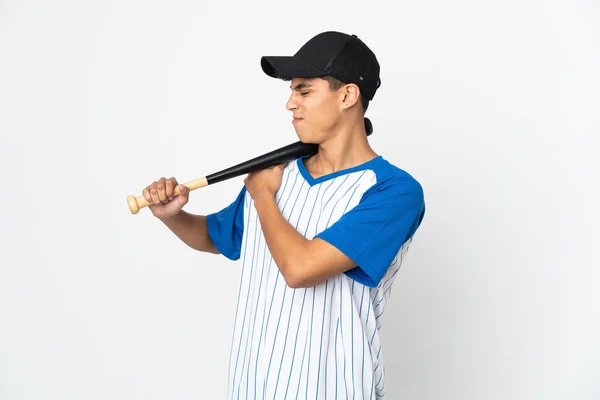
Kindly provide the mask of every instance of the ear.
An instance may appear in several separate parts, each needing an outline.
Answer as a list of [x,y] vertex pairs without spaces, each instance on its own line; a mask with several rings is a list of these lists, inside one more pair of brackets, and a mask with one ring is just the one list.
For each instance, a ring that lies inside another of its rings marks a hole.
[[341,106],[344,111],[354,106],[358,102],[360,95],[360,91],[359,87],[355,84],[346,84],[342,90],[344,95]]

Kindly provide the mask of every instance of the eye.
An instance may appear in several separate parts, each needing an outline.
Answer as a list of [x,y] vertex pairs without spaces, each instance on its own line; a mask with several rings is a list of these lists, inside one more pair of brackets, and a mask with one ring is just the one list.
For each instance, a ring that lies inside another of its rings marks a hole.
[[308,95],[310,92],[311,91],[306,91],[304,92],[300,92],[301,95],[304,96]]

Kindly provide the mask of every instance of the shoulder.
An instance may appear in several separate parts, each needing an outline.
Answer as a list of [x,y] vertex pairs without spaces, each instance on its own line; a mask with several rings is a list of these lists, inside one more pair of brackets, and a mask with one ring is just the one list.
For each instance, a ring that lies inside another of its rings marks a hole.
[[364,194],[363,199],[370,196],[395,197],[401,195],[405,196],[408,195],[417,199],[424,199],[424,193],[423,187],[415,177],[405,170],[390,162],[380,155],[377,160],[371,167],[376,176],[375,183]]

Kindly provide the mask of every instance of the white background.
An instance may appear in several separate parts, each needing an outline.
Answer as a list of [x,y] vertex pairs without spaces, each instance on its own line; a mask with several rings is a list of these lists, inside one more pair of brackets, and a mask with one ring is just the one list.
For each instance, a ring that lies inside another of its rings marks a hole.
[[[261,55],[291,55],[313,35],[329,29],[358,34],[374,51],[382,64],[382,85],[367,114],[376,128],[370,143],[380,155],[412,174],[424,187],[428,211],[396,281],[383,324],[388,399],[543,399],[588,400],[600,398],[599,162],[600,104],[600,5],[595,1],[506,0],[502,1],[304,2],[100,1],[1,1],[0,9],[0,400],[80,399],[223,399],[226,392],[227,368],[240,265],[220,256],[198,253],[185,246],[146,209],[132,217],[125,199],[161,176],[174,176],[185,183],[297,140],[286,105],[290,84],[266,77],[260,68]],[[243,185],[243,176],[193,192],[187,211],[206,214],[228,206]]]

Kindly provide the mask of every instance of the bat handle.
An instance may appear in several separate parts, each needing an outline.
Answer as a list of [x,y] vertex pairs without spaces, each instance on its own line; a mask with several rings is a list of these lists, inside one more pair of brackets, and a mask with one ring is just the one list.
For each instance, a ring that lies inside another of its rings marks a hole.
[[[128,206],[132,214],[138,214],[139,210],[149,205],[150,204],[143,195],[138,197],[131,195],[127,197]],[[185,186],[191,191],[208,185],[207,177],[203,177],[183,184]],[[174,196],[178,196],[180,193],[178,185],[174,190]]]

